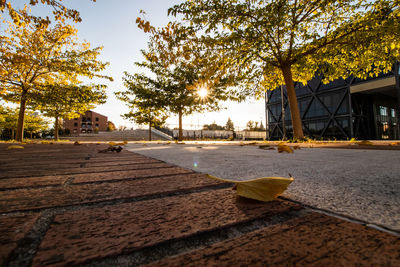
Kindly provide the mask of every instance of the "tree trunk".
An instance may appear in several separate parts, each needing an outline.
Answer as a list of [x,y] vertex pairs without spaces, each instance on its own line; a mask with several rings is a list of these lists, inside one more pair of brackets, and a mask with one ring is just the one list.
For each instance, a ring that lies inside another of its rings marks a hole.
[[281,70],[284,77],[285,83],[287,90],[288,100],[291,113],[291,117],[293,130],[293,137],[297,139],[303,139],[304,137],[302,126],[302,123],[299,110],[297,99],[294,87],[294,85],[292,77],[291,66],[289,65],[285,65],[287,66],[282,66]]
[[21,97],[19,114],[17,128],[16,137],[16,141],[21,142],[23,141],[24,125],[24,121],[26,105],[26,98],[27,90],[23,90]]
[[14,140],[15,130],[13,129],[11,129],[11,139]]
[[178,113],[179,121],[179,128],[178,141],[182,141],[183,140],[183,136],[182,121],[182,117],[183,115],[181,109]]
[[33,132],[30,132],[30,139],[33,139]]
[[151,126],[151,120],[149,123],[149,133],[148,131],[149,138],[148,136],[149,141],[152,141],[152,137]]
[[54,136],[55,140],[59,140],[59,117],[57,116],[55,116],[55,122],[54,127],[55,131],[54,132]]

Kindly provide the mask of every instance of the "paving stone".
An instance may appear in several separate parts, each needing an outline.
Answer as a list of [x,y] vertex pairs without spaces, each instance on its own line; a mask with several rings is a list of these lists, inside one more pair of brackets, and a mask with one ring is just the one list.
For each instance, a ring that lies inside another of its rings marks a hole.
[[206,231],[219,229],[243,222],[247,222],[257,218],[261,218],[293,210],[302,209],[298,205],[281,201],[275,201],[267,203],[257,202],[245,202],[237,201],[235,192],[230,189],[222,189],[198,193],[194,193],[186,195],[103,207],[69,212],[57,216],[44,238],[33,261],[33,266],[40,266],[48,264],[59,265],[74,265],[91,260],[133,251],[165,241],[186,237]]
[[192,173],[192,174],[165,176],[157,178],[151,178],[110,183],[70,185],[61,187],[47,188],[25,189],[1,192],[0,197],[0,212],[23,211],[65,206],[83,204],[94,203],[104,201],[147,196],[155,194],[168,193],[185,190],[220,184],[219,182],[208,178],[203,174]]
[[[55,168],[45,169],[39,168],[35,169],[23,170],[25,169],[19,170],[8,170],[0,173],[0,179],[8,178],[25,177],[39,176],[48,175],[74,174],[89,173],[98,173],[103,172],[118,171],[122,169],[127,170],[134,170],[139,168],[136,164],[129,164],[131,165],[118,166],[120,165],[107,166],[88,168],[84,168],[84,166],[79,168],[71,168],[59,169]],[[139,161],[138,164],[143,164],[152,160],[145,160],[143,161]],[[166,167],[173,166],[166,163],[159,163]]]
[[4,215],[0,216],[0,266],[3,266],[4,261],[6,260],[9,255],[17,246],[18,241],[21,240],[32,227],[39,215],[37,214],[27,214],[23,215],[13,216],[8,216]]
[[45,165],[37,165],[33,163],[29,162],[22,162],[25,164],[17,166],[18,165],[12,166],[0,166],[7,168],[7,172],[14,171],[25,171],[29,172],[31,170],[37,170],[39,167],[41,171],[48,170],[53,171],[51,170],[57,169],[57,171],[65,170],[67,171],[73,169],[95,167],[99,167],[105,169],[102,167],[113,166],[132,165],[139,164],[148,163],[161,162],[162,161],[145,158],[143,159],[136,159],[113,161],[94,162],[92,163],[83,159],[78,162],[69,163],[65,163],[61,161],[57,161],[53,163],[49,163]]
[[[128,154],[124,154],[119,157],[102,157],[98,158],[94,157],[87,159],[87,156],[78,158],[60,158],[53,162],[56,164],[73,164],[88,163],[99,164],[105,162],[109,163],[120,162],[130,161],[135,160],[133,161],[155,160],[148,157],[143,156],[132,153]],[[47,166],[53,163],[48,160],[33,159],[16,161],[4,161],[0,157],[0,167],[5,168],[11,168],[15,167],[26,166],[28,161],[30,166],[31,165],[42,168]]]
[[[124,167],[122,171],[118,171],[110,173],[106,172],[99,173],[95,173],[88,175],[80,174],[82,175],[74,175],[75,179],[74,179],[73,183],[78,184],[76,183],[99,182],[110,181],[124,179],[144,178],[149,177],[168,175],[181,174],[188,174],[194,171],[179,167],[168,167],[172,166],[165,163],[158,163],[157,162],[158,166],[163,166],[163,168],[159,167],[160,168],[149,168],[129,171],[133,167]],[[124,169],[128,169],[127,171]]]
[[205,248],[171,258],[165,259],[148,266],[283,266],[400,266],[400,239],[395,236],[361,225],[345,221],[318,213],[311,213],[302,217],[293,219],[281,224],[268,227],[222,242],[214,244]]
[[[60,186],[66,183],[77,184],[81,183],[100,182],[119,180],[127,179],[142,178],[164,175],[192,173],[192,171],[181,168],[171,168],[171,165],[164,163],[151,163],[151,160],[148,160],[143,163],[129,166],[129,170],[95,173],[97,172],[78,174],[50,175],[35,177],[5,178],[0,179],[0,189],[3,190],[21,188],[51,186]],[[120,169],[126,169],[123,165]]]

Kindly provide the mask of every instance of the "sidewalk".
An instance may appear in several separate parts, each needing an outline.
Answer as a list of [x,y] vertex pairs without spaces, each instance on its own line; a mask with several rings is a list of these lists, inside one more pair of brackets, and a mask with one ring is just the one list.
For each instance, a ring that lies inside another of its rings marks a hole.
[[107,145],[86,144],[78,146],[67,144],[26,145],[24,150],[6,150],[8,144],[0,144],[0,266],[68,266],[80,264],[84,266],[133,266],[149,264],[156,266],[203,266],[210,265],[231,266],[250,265],[254,266],[277,265],[325,265],[346,266],[357,265],[374,266],[379,265],[400,266],[400,240],[398,236],[377,230],[364,225],[346,221],[317,212],[300,204],[281,199],[266,203],[237,198],[230,184],[220,183],[192,170],[124,150],[120,153],[97,153]]

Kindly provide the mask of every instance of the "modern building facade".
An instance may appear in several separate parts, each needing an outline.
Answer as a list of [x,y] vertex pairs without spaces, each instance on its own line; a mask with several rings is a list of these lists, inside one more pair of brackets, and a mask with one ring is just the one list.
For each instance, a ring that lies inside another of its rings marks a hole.
[[[392,71],[374,78],[363,80],[350,77],[345,79],[339,79],[327,84],[323,84],[320,77],[315,77],[305,85],[299,83],[295,84],[296,93],[305,136],[316,139],[348,139],[352,138],[377,140],[386,139],[399,139],[400,104],[399,63],[396,63]],[[290,138],[292,134],[292,129],[289,105],[287,99],[286,89],[283,85],[283,102],[280,88],[266,92],[267,139],[282,139],[284,133],[283,125],[285,125],[286,137]],[[284,124],[282,118],[282,101],[284,108]]]
[[91,111],[87,111],[84,115],[80,115],[80,117],[72,119],[64,120],[63,123],[64,128],[69,130],[70,134],[74,135],[94,133],[100,131],[107,131],[107,124],[108,118],[105,116],[95,112]]

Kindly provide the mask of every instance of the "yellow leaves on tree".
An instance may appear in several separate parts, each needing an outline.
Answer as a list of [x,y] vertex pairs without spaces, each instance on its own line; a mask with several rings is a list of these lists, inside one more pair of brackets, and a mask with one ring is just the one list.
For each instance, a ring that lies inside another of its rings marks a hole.
[[18,120],[17,140],[21,141],[23,137],[24,117],[26,106],[31,104],[37,96],[41,96],[49,84],[53,84],[59,81],[60,75],[74,81],[80,76],[112,78],[96,74],[108,65],[96,59],[100,52],[101,48],[90,49],[86,43],[83,47],[77,42],[76,35],[77,31],[74,27],[61,23],[57,23],[53,28],[48,25],[43,25],[40,27],[29,23],[26,27],[20,27],[10,22],[7,31],[7,36],[2,36],[0,40],[0,59],[2,63],[0,69],[0,87],[5,89],[1,97],[5,100],[20,104],[20,112]]

